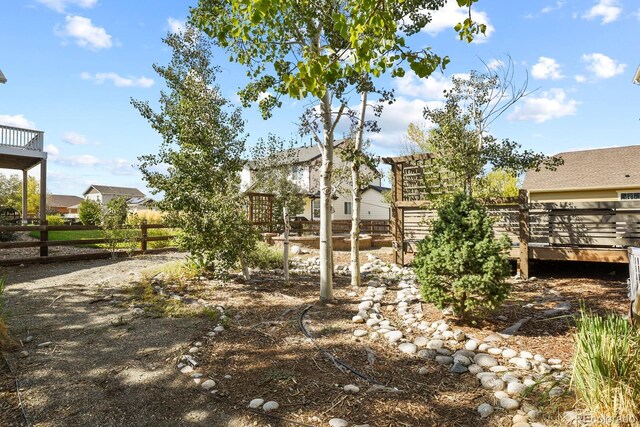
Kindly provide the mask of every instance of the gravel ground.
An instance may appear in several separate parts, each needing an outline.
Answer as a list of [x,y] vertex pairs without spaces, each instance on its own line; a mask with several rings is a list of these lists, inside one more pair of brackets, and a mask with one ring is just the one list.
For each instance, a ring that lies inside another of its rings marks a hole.
[[[110,301],[96,301],[111,294],[117,300],[122,291],[144,271],[151,271],[183,257],[178,254],[163,254],[116,261],[106,260],[63,263],[7,269],[5,274],[7,278],[6,299],[11,311],[9,324],[14,336],[21,339],[32,336],[33,340],[18,351],[7,355],[20,380],[21,394],[30,423],[35,426],[140,426],[245,425],[240,419],[210,406],[208,396],[189,385],[189,379],[177,372],[174,361],[194,337],[202,334],[207,322],[200,318],[154,318],[132,316],[131,309],[114,306]],[[0,425],[18,425],[19,417],[0,414]],[[21,355],[21,351],[27,352],[28,356]]]

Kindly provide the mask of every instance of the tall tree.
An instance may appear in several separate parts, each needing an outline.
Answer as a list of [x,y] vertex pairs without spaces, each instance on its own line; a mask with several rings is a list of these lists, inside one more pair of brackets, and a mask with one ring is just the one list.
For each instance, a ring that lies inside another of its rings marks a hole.
[[468,196],[472,196],[475,187],[482,185],[487,168],[499,169],[515,176],[529,169],[538,169],[543,166],[553,170],[563,161],[559,158],[550,157],[532,150],[521,150],[521,146],[517,142],[506,139],[499,140],[488,132],[488,127],[515,103],[527,94],[527,80],[518,86],[514,83],[513,64],[510,59],[508,64],[497,68],[486,67],[486,72],[471,71],[469,77],[452,77],[453,88],[445,92],[445,102],[442,108],[425,108],[424,117],[436,125],[428,133],[424,143],[429,151],[435,155],[436,165],[453,176],[454,181]]
[[211,48],[208,39],[191,26],[183,32],[170,34],[163,40],[172,50],[171,62],[166,66],[154,65],[154,69],[165,81],[168,91],[162,91],[159,99],[160,109],[156,113],[146,101],[132,100],[132,104],[163,138],[158,153],[140,157],[140,168],[153,193],[163,192],[164,196],[158,206],[167,213],[165,219],[168,224],[181,229],[180,244],[191,253],[192,258],[200,267],[214,270],[225,269],[239,261],[247,278],[249,273],[242,255],[251,251],[255,245],[256,233],[244,213],[245,201],[240,191],[240,172],[245,161],[241,157],[244,147],[243,122],[239,110],[231,108],[228,101],[223,98],[214,80],[220,68],[211,65]]
[[[407,65],[420,77],[425,77],[448,62],[448,58],[437,55],[428,48],[416,51],[407,46],[407,37],[418,33],[431,19],[429,12],[444,6],[445,0],[372,1],[368,0],[200,0],[198,6],[191,10],[191,20],[230,54],[230,59],[246,66],[250,83],[239,93],[246,104],[260,100],[260,106],[264,116],[269,117],[273,109],[281,105],[281,96],[287,96],[297,99],[311,98],[320,105],[318,109],[311,108],[302,121],[303,131],[313,134],[322,154],[321,178],[320,249],[321,264],[320,300],[333,300],[331,210],[334,134],[337,124],[344,115],[349,116],[348,92],[355,87],[357,93],[370,92],[371,76],[377,77],[387,72],[394,76],[403,76]],[[462,38],[471,39],[476,34],[485,30],[485,26],[473,22],[470,16],[456,27]],[[469,7],[478,0],[456,0],[459,6]],[[261,98],[265,91],[273,95]]]

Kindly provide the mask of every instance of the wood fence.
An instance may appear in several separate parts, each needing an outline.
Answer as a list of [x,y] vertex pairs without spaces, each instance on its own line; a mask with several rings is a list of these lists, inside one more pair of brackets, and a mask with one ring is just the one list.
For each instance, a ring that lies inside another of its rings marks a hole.
[[[103,230],[100,226],[82,225],[48,225],[45,220],[45,224],[34,226],[0,226],[0,232],[39,232],[39,240],[33,241],[14,241],[0,242],[0,250],[4,251],[21,248],[40,248],[40,257],[34,257],[17,258],[3,257],[0,261],[0,266],[78,260],[98,259],[111,257],[112,253],[108,251],[96,251],[71,255],[49,256],[49,248],[59,246],[76,246],[102,244],[107,244],[112,241],[107,238],[85,238],[69,240],[49,240],[49,231],[58,231]],[[135,242],[139,243],[139,248],[132,252],[136,254],[162,252],[178,249],[173,247],[150,249],[149,242],[168,241],[174,239],[176,235],[149,236],[149,229],[169,229],[165,224],[148,224],[144,221],[138,226],[127,228],[129,230],[139,230],[139,237],[134,237]],[[129,253],[120,249],[116,255],[120,256]]]
[[[360,220],[360,231],[364,234],[390,234],[390,222],[387,220]],[[320,230],[320,221],[302,221],[294,220],[290,222],[291,229],[291,233],[302,235],[319,234]],[[265,222],[254,222],[253,223],[261,232],[273,232],[282,233],[284,230],[284,224],[281,222],[277,223],[265,221]],[[349,234],[351,230],[351,220],[332,220],[332,234]]]
[[[628,263],[627,247],[640,245],[640,201],[533,203],[528,203],[526,190],[521,190],[519,202],[499,205],[487,205],[488,213],[494,220],[494,230],[498,236],[506,234],[512,242],[511,257],[518,260],[519,270],[523,277],[529,277],[529,260],[550,260]],[[394,217],[393,237],[396,263],[405,264],[405,254],[415,252],[417,242],[422,239],[429,233],[430,223],[436,216],[436,212],[427,204],[413,203],[408,205],[400,203],[400,208],[397,203],[394,210],[399,217]]]

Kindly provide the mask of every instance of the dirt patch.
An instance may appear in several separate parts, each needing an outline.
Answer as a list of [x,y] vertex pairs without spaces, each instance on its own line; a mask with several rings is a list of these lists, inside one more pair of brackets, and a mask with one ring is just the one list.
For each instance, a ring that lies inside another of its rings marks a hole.
[[[215,335],[210,333],[219,322],[203,317],[171,318],[155,317],[150,309],[144,316],[134,316],[129,301],[132,283],[140,282],[141,274],[180,259],[179,255],[169,254],[114,261],[103,260],[8,269],[7,301],[11,308],[10,327],[17,338],[35,337],[19,351],[28,351],[29,357],[21,357],[19,352],[8,355],[21,383],[25,409],[33,426],[129,425],[148,426],[326,426],[332,417],[344,418],[355,424],[378,426],[510,426],[512,414],[501,410],[481,421],[475,409],[490,396],[471,374],[456,375],[434,362],[403,354],[385,341],[354,338],[353,331],[360,327],[350,321],[357,312],[358,297],[351,297],[348,276],[335,277],[335,304],[318,304],[319,278],[314,274],[292,275],[292,286],[284,287],[281,276],[263,273],[246,283],[240,279],[194,281],[189,284],[163,283],[164,288],[180,295],[185,302],[195,300],[223,307],[229,319],[225,332]],[[561,316],[528,322],[504,345],[569,361],[572,353],[573,316],[582,302],[597,312],[626,312],[626,291],[623,268],[610,275],[606,268],[573,264],[572,269],[544,269],[551,273],[529,282],[514,282],[513,294],[502,309],[485,320],[456,325],[470,336],[482,337],[498,332],[525,317],[534,317],[561,302],[569,302],[572,308]],[[0,425],[22,425],[9,372],[0,370]],[[197,342],[201,343],[196,371],[216,382],[214,394],[205,392],[188,376],[175,369],[179,359]],[[281,407],[270,415],[253,413],[246,408],[253,398],[277,401]],[[392,300],[396,284],[389,283],[389,298],[384,301],[385,316],[399,324]],[[442,312],[429,304],[422,305],[425,320],[441,320]],[[390,262],[390,249],[363,251],[363,262],[370,253]],[[357,385],[361,392],[351,395],[342,388],[349,383]],[[336,264],[347,264],[349,253],[336,253]],[[323,349],[341,361],[342,369],[326,357]],[[314,339],[309,339],[300,332],[300,321]],[[300,315],[310,306],[303,320]]]

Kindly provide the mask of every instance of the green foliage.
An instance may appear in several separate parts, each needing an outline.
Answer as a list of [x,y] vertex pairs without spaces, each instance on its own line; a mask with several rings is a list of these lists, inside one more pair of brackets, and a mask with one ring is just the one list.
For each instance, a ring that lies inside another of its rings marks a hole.
[[266,270],[271,269],[281,269],[283,266],[283,255],[282,251],[263,242],[258,242],[255,248],[247,257],[247,264],[253,268]]
[[505,197],[517,197],[519,192],[519,186],[518,179],[511,173],[498,169],[496,169],[477,179],[480,181],[476,184],[476,190],[473,194],[478,198],[483,199],[487,199]]
[[50,225],[64,225],[64,218],[59,214],[47,214],[46,216],[47,224]]
[[10,337],[8,329],[5,322],[8,316],[8,311],[5,306],[5,300],[4,296],[5,286],[5,278],[0,276],[0,351],[9,350],[15,348],[16,344],[14,340]]
[[507,297],[510,287],[505,281],[510,272],[507,253],[510,244],[505,235],[499,242],[495,238],[491,222],[487,215],[486,209],[473,199],[463,194],[456,194],[451,200],[445,201],[438,210],[438,216],[431,225],[431,233],[418,244],[418,249],[414,262],[416,274],[422,286],[421,291],[425,300],[434,304],[439,308],[451,307],[456,315],[463,317],[470,312],[478,312],[497,308]]
[[630,326],[627,320],[617,315],[610,315],[603,317],[588,312],[583,308],[577,322],[577,330],[574,336],[575,347],[573,361],[572,384],[577,396],[594,419],[640,420],[640,370],[637,365],[640,358],[640,336],[637,329]]
[[78,211],[79,219],[84,225],[99,225],[102,220],[102,206],[96,201],[88,199],[84,199],[79,205]]
[[163,138],[158,153],[140,157],[140,168],[153,193],[164,192],[164,197],[158,207],[165,212],[165,223],[179,229],[179,245],[190,253],[191,258],[201,269],[222,270],[231,267],[246,253],[251,253],[258,235],[244,214],[245,200],[240,191],[239,173],[244,163],[241,157],[244,147],[243,122],[238,109],[230,109],[229,102],[223,98],[214,79],[220,68],[211,65],[211,47],[205,38],[191,26],[183,32],[169,35],[163,40],[172,50],[171,60],[168,66],[153,65],[156,72],[164,79],[168,90],[160,94],[160,110],[155,112],[147,102],[132,100],[132,104]]
[[[8,176],[0,174],[0,206],[5,206],[12,207],[22,213],[22,178],[18,175],[14,175]],[[39,211],[40,197],[39,199],[40,189],[39,182],[35,177],[29,176],[27,183],[27,211],[36,215]]]
[[269,193],[273,194],[273,216],[272,221],[277,222],[283,221],[283,210],[286,206],[290,218],[304,212],[305,192],[301,186],[295,181],[294,176],[298,169],[296,151],[292,141],[287,146],[285,141],[271,134],[265,140],[261,138],[252,150],[255,166],[253,191]]
[[445,92],[445,102],[442,108],[425,108],[424,117],[436,126],[426,133],[422,132],[426,139],[421,139],[419,133],[414,139],[421,149],[435,155],[435,166],[448,175],[456,187],[470,195],[483,185],[486,173],[491,170],[501,170],[514,177],[530,169],[538,170],[543,166],[552,170],[562,163],[561,158],[550,157],[532,150],[521,150],[521,145],[508,139],[499,140],[487,132],[490,124],[499,117],[520,99],[528,95],[526,82],[519,88],[513,84],[513,64],[510,59],[509,64],[495,69],[487,66],[485,72],[471,71],[468,78],[452,77],[453,88]]
[[125,197],[118,197],[110,200],[102,211],[101,226],[104,236],[107,241],[107,247],[115,258],[116,251],[124,247],[128,252],[132,252],[136,249],[137,243],[136,239],[140,233],[137,227],[127,225],[128,209]]

